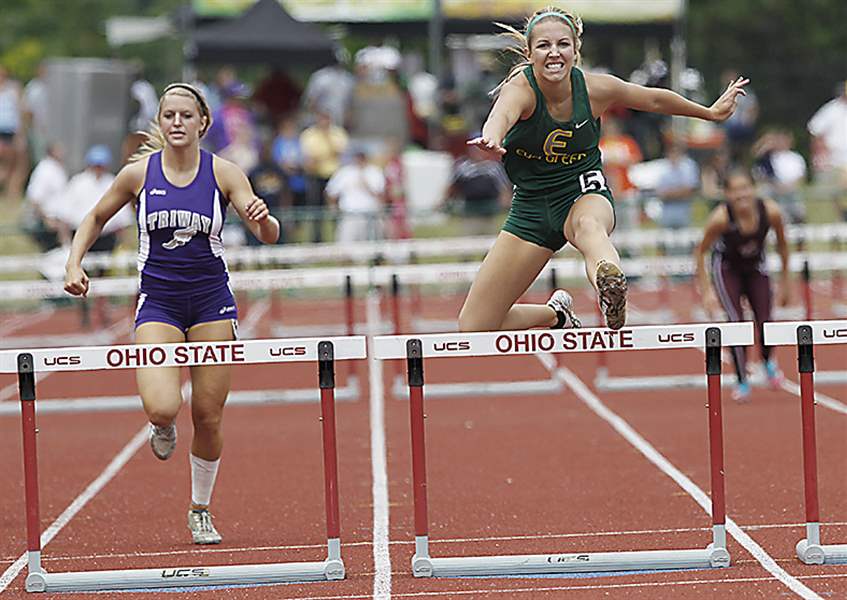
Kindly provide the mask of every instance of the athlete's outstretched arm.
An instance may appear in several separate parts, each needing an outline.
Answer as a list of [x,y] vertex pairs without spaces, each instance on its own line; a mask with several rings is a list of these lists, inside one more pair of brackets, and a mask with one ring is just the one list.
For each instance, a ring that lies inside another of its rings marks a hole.
[[498,160],[506,151],[501,145],[506,134],[517,122],[523,113],[532,107],[534,102],[534,95],[529,85],[522,82],[523,76],[519,75],[504,85],[483,127],[481,136],[468,141],[468,145],[474,145],[491,154],[493,159]]
[[671,90],[659,88],[650,88],[626,82],[614,76],[605,74],[591,74],[586,76],[590,95],[592,110],[595,116],[599,116],[612,106],[622,106],[636,110],[663,114],[693,117],[711,121],[724,121],[732,115],[736,108],[738,95],[746,95],[744,87],[750,80],[741,77],[730,83],[721,96],[709,108],[689,100]]
[[265,202],[254,193],[248,179],[241,169],[234,164],[215,155],[213,165],[215,177],[223,193],[229,200],[236,211],[255,237],[264,243],[269,244],[275,243],[279,239],[280,228],[278,220],[271,215]]
[[125,166],[118,174],[107,191],[82,221],[73,238],[67,263],[64,290],[73,295],[86,295],[89,287],[89,279],[80,265],[87,251],[100,235],[105,224],[124,206],[136,197],[143,184],[143,180],[147,161],[138,161]]
[[710,315],[718,313],[721,308],[713,289],[708,271],[705,266],[705,257],[714,244],[726,229],[728,225],[728,216],[725,206],[719,206],[709,215],[702,240],[696,247],[694,255],[696,271],[695,277],[704,307]]
[[777,203],[770,199],[766,199],[765,204],[767,215],[771,226],[776,236],[777,248],[781,261],[781,274],[780,285],[778,289],[778,304],[781,306],[788,306],[791,302],[791,296],[790,255],[789,245],[786,236],[783,216],[782,211]]

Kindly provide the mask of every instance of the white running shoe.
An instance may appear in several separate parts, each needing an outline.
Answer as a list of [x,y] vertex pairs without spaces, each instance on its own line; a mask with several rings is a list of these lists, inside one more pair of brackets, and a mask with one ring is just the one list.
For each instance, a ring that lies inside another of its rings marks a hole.
[[176,446],[177,435],[175,423],[171,423],[168,427],[159,427],[151,423],[150,426],[150,446],[155,456],[161,460],[167,460],[172,454]]
[[192,534],[194,543],[199,545],[216,544],[221,543],[222,539],[221,535],[217,532],[212,522],[212,515],[207,509],[190,509],[188,512],[188,527]]
[[581,328],[581,322],[573,310],[573,300],[570,294],[564,290],[560,289],[553,292],[546,305],[556,312],[558,319],[557,324],[552,327],[553,329],[576,328]]

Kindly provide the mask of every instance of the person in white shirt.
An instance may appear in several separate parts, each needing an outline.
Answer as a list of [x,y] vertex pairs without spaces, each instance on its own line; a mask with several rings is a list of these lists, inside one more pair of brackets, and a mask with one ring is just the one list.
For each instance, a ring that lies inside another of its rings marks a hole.
[[807,172],[805,159],[800,154],[793,150],[794,142],[793,134],[788,129],[778,128],[766,133],[752,146],[755,159],[753,172],[760,185],[760,193],[777,201],[792,223],[805,223],[805,206],[799,190],[805,181]]
[[341,243],[382,239],[382,213],[385,182],[384,174],[380,168],[368,162],[367,152],[362,148],[356,148],[353,153],[353,162],[339,168],[330,179],[326,188],[326,195],[331,205],[339,209],[339,217],[336,233],[336,241]]
[[[113,155],[106,145],[95,145],[88,150],[85,157],[86,168],[71,178],[64,192],[57,216],[70,230],[75,231],[80,225],[85,217],[110,187],[115,178],[110,169]],[[134,223],[133,211],[127,206],[122,209],[104,226],[101,236],[89,250],[95,251],[111,251],[117,246],[119,232]]]
[[24,226],[44,252],[60,245],[64,245],[70,243],[69,230],[58,217],[63,195],[68,179],[66,170],[63,164],[64,151],[60,144],[54,142],[48,146],[46,154],[38,163],[32,173],[25,194],[27,205],[25,211]]
[[843,220],[847,220],[847,80],[839,84],[837,97],[824,104],[813,116],[808,123],[807,128],[812,137],[812,160],[820,180],[824,185],[833,189],[836,203],[841,212]]

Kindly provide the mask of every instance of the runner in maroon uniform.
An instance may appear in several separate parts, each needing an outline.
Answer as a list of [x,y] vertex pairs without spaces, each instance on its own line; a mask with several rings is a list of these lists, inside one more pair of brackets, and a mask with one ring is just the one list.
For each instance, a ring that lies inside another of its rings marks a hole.
[[[770,384],[774,387],[780,387],[782,376],[775,363],[770,357],[770,348],[763,345],[762,324],[771,320],[772,294],[765,256],[766,235],[772,229],[775,233],[782,266],[779,302],[783,307],[790,302],[789,252],[781,211],[774,201],[757,197],[750,173],[743,169],[733,169],[724,182],[726,202],[713,210],[708,219],[702,240],[695,252],[698,282],[705,307],[710,314],[716,314],[722,305],[730,321],[743,321],[741,298],[746,297],[752,310],[759,336],[759,344]],[[739,382],[732,398],[741,401],[751,394],[746,371],[746,355],[744,347],[734,347],[732,353]],[[714,246],[709,270],[705,265],[705,254]]]

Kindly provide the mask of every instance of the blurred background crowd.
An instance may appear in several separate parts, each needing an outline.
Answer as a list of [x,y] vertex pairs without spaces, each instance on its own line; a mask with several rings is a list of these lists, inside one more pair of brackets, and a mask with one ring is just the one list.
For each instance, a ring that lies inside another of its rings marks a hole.
[[[475,8],[476,3],[421,1],[428,14],[397,17],[398,10],[352,19],[332,2],[171,0],[71,1],[68,12],[89,11],[90,31],[77,31],[77,40],[62,43],[63,20],[32,0],[0,16],[6,36],[0,38],[0,186],[5,216],[0,226],[18,240],[13,251],[35,246],[46,251],[63,245],[143,138],[140,134],[156,116],[159,92],[169,81],[188,80],[203,89],[215,119],[203,145],[239,165],[284,226],[279,243],[345,242],[439,235],[495,235],[510,201],[511,188],[500,163],[487,160],[464,143],[480,129],[493,100],[488,93],[507,73],[510,61],[492,19],[515,23],[538,6],[511,0]],[[776,18],[764,26],[740,18],[755,8],[722,6],[707,17],[707,0],[666,0],[667,11],[646,24],[630,15],[587,14],[583,69],[606,72],[643,85],[669,87],[706,104],[740,73],[753,79],[734,116],[722,125],[619,109],[604,118],[601,145],[605,171],[617,201],[618,227],[684,228],[698,223],[721,197],[720,180],[732,163],[750,164],[762,194],[778,200],[792,223],[847,220],[847,45],[843,31],[823,40],[815,23],[789,25]],[[122,212],[111,221],[95,250],[134,245],[133,215]],[[250,234],[234,223],[225,232],[228,245],[257,244]],[[795,53],[798,42],[817,44],[833,64],[812,63],[814,48]],[[304,48],[260,46],[293,41],[305,34]],[[736,49],[736,35],[749,35],[747,50]],[[844,2],[832,1],[831,10],[845,12]],[[464,4],[471,17],[449,11]],[[768,39],[768,45],[750,51],[757,39]],[[564,3],[578,12],[585,2]]]

